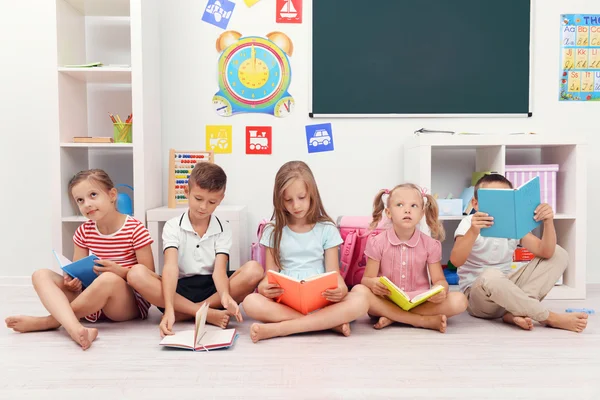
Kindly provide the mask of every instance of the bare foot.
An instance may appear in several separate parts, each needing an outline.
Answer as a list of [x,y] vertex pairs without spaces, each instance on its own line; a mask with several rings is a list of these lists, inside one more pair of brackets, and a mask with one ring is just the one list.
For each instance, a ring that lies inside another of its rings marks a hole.
[[207,314],[207,323],[214,325],[223,329],[227,328],[230,318],[229,314],[224,310],[218,310],[209,308]]
[[351,332],[350,325],[349,323],[345,323],[343,324],[338,326],[331,329],[332,331],[340,333],[347,337],[350,336]]
[[543,323],[551,327],[561,329],[573,331],[579,333],[585,329],[587,325],[588,313],[575,313],[557,314],[551,312],[548,319],[542,322]]
[[525,330],[532,330],[534,326],[533,324],[533,320],[531,318],[527,317],[516,317],[510,313],[506,313],[503,317],[503,321],[508,324],[513,324]]
[[19,316],[12,316],[5,319],[6,327],[14,330],[14,331],[23,333],[28,332],[42,331],[54,329],[58,328],[60,326],[55,319],[50,316],[44,317],[40,317],[17,315]]
[[268,339],[274,337],[281,336],[278,329],[279,323],[270,323],[264,324],[254,323],[251,327],[250,331],[250,335],[253,342],[256,343],[260,340]]
[[446,332],[447,324],[447,317],[444,315],[436,315],[434,316],[422,316],[420,323],[416,326],[423,328],[435,330],[439,330],[439,332],[444,333]]
[[93,341],[97,338],[98,334],[98,330],[95,328],[86,328],[82,326],[72,333],[70,333],[71,338],[82,347],[83,350],[87,350],[91,345]]
[[380,317],[377,323],[374,324],[374,328],[377,329],[382,329],[392,324],[394,322],[386,317]]

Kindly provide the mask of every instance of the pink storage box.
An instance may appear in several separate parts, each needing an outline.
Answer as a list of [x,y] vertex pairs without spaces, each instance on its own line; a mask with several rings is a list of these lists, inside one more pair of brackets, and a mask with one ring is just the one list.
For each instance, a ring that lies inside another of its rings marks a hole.
[[541,191],[540,195],[542,203],[550,204],[555,214],[557,212],[556,197],[557,173],[559,170],[559,165],[555,164],[545,164],[543,165],[506,165],[505,170],[505,177],[517,188],[536,176],[540,176],[540,187]]

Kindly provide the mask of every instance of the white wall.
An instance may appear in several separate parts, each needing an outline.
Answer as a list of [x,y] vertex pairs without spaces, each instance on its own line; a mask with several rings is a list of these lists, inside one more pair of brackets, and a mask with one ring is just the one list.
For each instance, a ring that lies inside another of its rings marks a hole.
[[[600,159],[594,155],[600,144],[600,138],[597,119],[600,103],[558,103],[559,39],[560,13],[600,13],[600,2],[593,0],[571,0],[567,4],[559,0],[537,0],[534,14],[533,71],[533,118],[525,119],[348,119],[314,120],[308,119],[309,51],[312,1],[304,0],[304,22],[300,25],[274,23],[275,1],[262,0],[250,9],[238,0],[228,29],[240,31],[244,36],[265,34],[278,30],[290,36],[294,45],[294,52],[290,59],[292,67],[292,81],[289,91],[295,98],[296,108],[292,115],[284,119],[263,115],[246,114],[225,118],[217,116],[212,108],[211,99],[217,90],[217,53],[214,42],[222,30],[200,21],[206,0],[174,0],[163,6],[161,31],[162,71],[163,186],[165,204],[167,189],[167,156],[169,148],[190,149],[204,149],[204,129],[207,124],[233,124],[233,155],[216,155],[215,160],[227,171],[230,181],[225,200],[229,204],[246,204],[249,210],[250,234],[253,235],[258,219],[270,215],[273,178],[278,168],[288,160],[299,159],[307,161],[316,175],[326,208],[334,218],[340,215],[367,215],[374,195],[378,189],[399,183],[403,176],[402,145],[415,129],[423,127],[462,131],[532,131],[542,135],[585,135],[589,142],[589,162],[588,197],[600,197],[600,184],[596,174],[600,169]],[[307,154],[304,124],[333,122],[335,152]],[[273,125],[273,156],[245,155],[245,125]],[[600,282],[600,268],[595,268],[595,262],[600,256],[600,249],[594,245],[598,240],[598,233],[590,228],[588,248],[588,281]],[[589,220],[600,219],[600,212],[593,201],[589,201]]]
[[[329,121],[308,119],[309,52],[311,1],[305,0],[304,23],[300,25],[280,25],[274,23],[274,1],[262,0],[250,9],[239,0],[229,27],[246,35],[263,35],[279,29],[289,35],[294,42],[294,53],[291,59],[293,74],[290,90],[296,101],[296,109],[289,118],[279,119],[265,115],[239,115],[228,118],[218,117],[212,109],[211,98],[217,90],[215,41],[222,30],[200,21],[206,0],[174,0],[161,3],[161,60],[164,203],[166,199],[167,156],[169,148],[204,149],[204,128],[206,124],[232,124],[234,128],[233,155],[216,155],[216,160],[228,173],[230,181],[225,202],[229,204],[245,204],[249,207],[250,226],[248,234],[252,235],[258,219],[270,215],[272,182],[277,169],[287,160],[300,159],[307,161],[314,171],[327,208],[332,216],[369,213],[372,197],[379,188],[393,185],[402,179],[402,145],[415,129],[423,127],[467,131],[534,131],[541,135],[562,134],[582,134],[588,138],[588,172],[589,221],[598,220],[600,213],[593,200],[600,195],[600,185],[597,175],[600,170],[600,158],[595,156],[600,144],[598,124],[594,116],[600,115],[597,103],[561,103],[557,101],[557,82],[559,50],[559,17],[561,13],[600,13],[600,3],[594,0],[571,0],[567,5],[559,0],[536,0],[533,52],[533,117],[528,119],[346,119],[332,120],[336,150],[331,153],[307,154],[304,132],[304,124]],[[0,175],[3,186],[0,206],[5,212],[2,225],[9,236],[0,266],[0,276],[27,276],[35,269],[51,264],[51,223],[59,223],[58,211],[50,209],[51,192],[60,186],[52,177],[49,151],[58,151],[58,141],[55,2],[46,0],[22,0],[3,3],[0,24],[1,63],[0,86],[4,94],[1,99],[0,116],[5,134],[0,149]],[[244,151],[244,126],[262,124],[273,126],[274,154],[270,156],[245,156]],[[600,282],[600,268],[595,268],[595,260],[599,259],[598,234],[590,223],[588,242],[588,282]],[[23,173],[21,168],[24,154],[35,159],[34,173]],[[367,152],[367,141],[380,147]],[[24,253],[34,262],[23,264]]]
[[54,185],[49,152],[58,150],[58,105],[57,92],[55,2],[46,0],[2,1],[0,16],[0,86],[2,93],[0,100],[0,120],[2,124],[2,143],[0,147],[0,180],[2,187],[0,198],[0,208],[3,212],[1,224],[3,241],[2,261],[0,265],[0,276],[20,276],[29,275],[37,268],[51,266],[51,225],[59,210],[51,210],[51,190],[60,186]]

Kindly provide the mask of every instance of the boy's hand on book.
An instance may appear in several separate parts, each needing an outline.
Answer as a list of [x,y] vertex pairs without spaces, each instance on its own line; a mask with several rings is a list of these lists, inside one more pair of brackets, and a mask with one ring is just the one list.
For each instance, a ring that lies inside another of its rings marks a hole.
[[554,217],[554,213],[551,206],[548,204],[545,203],[538,205],[534,212],[534,220],[537,221],[551,221]]
[[64,275],[63,276],[63,284],[66,289],[72,292],[80,292],[82,289],[82,284],[80,280],[79,279],[70,277],[70,276],[66,274]]
[[370,288],[373,293],[374,294],[378,296],[388,296],[391,294],[389,290],[379,279],[379,277],[373,277],[375,278],[371,278],[371,283]]
[[238,322],[242,322],[243,320],[241,313],[239,309],[239,306],[235,300],[227,293],[221,297],[221,302],[225,310],[231,315],[235,317]]
[[447,295],[445,288],[444,290],[443,290],[439,293],[433,296],[426,300],[428,301],[435,304],[439,304],[443,302],[446,299]]
[[471,227],[475,232],[475,233],[479,234],[481,229],[491,227],[493,224],[493,218],[487,214],[482,212],[476,212],[473,216],[471,222]]
[[259,285],[258,292],[265,297],[270,298],[276,298],[280,296],[284,293],[284,291],[278,284],[272,283],[267,283],[269,284]]
[[331,302],[335,303],[339,302],[346,296],[347,292],[347,287],[345,291],[343,287],[339,287],[338,288],[325,290],[322,294],[324,298]]
[[174,312],[173,310],[165,310],[165,312],[163,316],[159,325],[161,337],[164,337],[168,335],[173,335],[174,333],[172,330],[173,325],[175,321],[175,317]]

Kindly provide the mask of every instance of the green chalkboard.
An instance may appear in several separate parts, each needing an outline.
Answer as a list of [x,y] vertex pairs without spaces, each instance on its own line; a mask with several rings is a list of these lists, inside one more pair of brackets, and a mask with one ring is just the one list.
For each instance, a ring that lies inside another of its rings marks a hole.
[[314,0],[312,23],[312,95],[311,116],[384,116],[434,115],[488,114],[529,115],[530,79],[530,43],[531,5],[529,0]]

